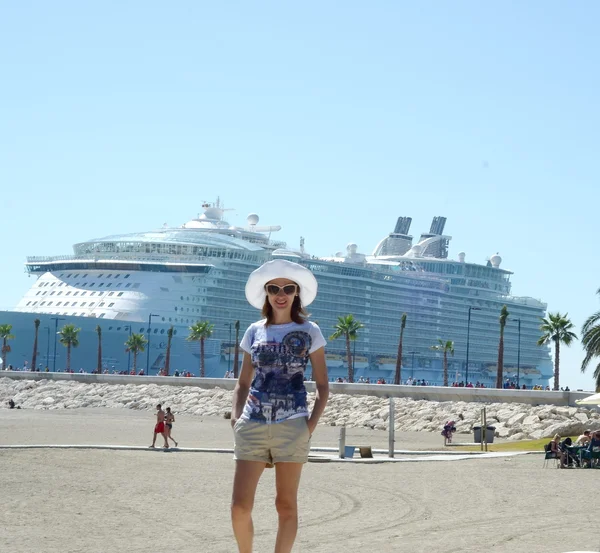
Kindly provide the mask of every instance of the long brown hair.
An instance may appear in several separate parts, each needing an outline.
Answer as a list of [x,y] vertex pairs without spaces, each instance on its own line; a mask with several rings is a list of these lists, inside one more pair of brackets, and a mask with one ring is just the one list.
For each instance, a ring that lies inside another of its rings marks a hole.
[[[296,295],[292,303],[290,317],[294,323],[301,324],[305,322],[309,315],[301,305],[300,296]],[[267,295],[261,313],[264,318],[266,318],[266,326],[274,324],[273,310]],[[298,285],[298,295],[300,290]]]

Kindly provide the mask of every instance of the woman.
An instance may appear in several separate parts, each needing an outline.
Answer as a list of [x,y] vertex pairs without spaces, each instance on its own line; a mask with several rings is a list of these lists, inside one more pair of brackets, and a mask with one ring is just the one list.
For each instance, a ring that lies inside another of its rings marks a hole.
[[171,435],[172,428],[175,421],[174,415],[171,411],[170,407],[166,407],[165,422],[166,430],[167,444],[169,439],[175,444],[175,447],[178,447],[178,444]]
[[550,446],[550,450],[554,455],[554,457],[558,459],[560,463],[559,466],[561,469],[566,468],[564,456],[563,452],[561,448],[561,437],[559,434],[556,434],[549,444]]
[[[251,305],[262,311],[262,318],[247,329],[240,345],[244,352],[241,371],[234,391],[231,423],[234,431],[236,464],[231,511],[233,528],[240,553],[251,553],[253,538],[252,510],[257,486],[265,467],[275,466],[276,488],[276,506],[279,521],[275,549],[275,553],[289,553],[292,549],[297,531],[297,495],[303,464],[307,462],[310,446],[310,438],[325,408],[329,393],[328,378],[324,352],[325,340],[318,326],[308,320],[304,308],[314,301],[317,293],[317,282],[313,274],[303,266],[284,260],[276,260],[266,263],[251,274],[246,285],[246,297]],[[312,378],[316,384],[316,396],[311,414],[308,410],[306,391],[304,385],[304,373],[309,359],[312,367]]]
[[440,433],[443,435],[444,439],[444,446],[448,445],[447,444],[452,442],[452,436],[455,431],[456,433],[455,421],[447,421],[443,428],[442,432]]

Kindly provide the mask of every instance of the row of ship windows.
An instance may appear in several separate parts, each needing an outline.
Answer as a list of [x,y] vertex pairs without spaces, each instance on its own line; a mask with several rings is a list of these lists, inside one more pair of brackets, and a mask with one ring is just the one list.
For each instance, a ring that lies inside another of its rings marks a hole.
[[[118,298],[119,297],[123,296],[124,292],[109,292],[107,296],[112,296],[116,293]],[[73,295],[73,297],[78,296],[79,292],[77,291],[73,292],[69,291],[65,293],[65,296]],[[90,295],[91,296],[98,294],[98,296],[102,296],[105,292],[91,292]],[[46,292],[37,291],[36,296],[41,293],[43,297],[48,293]],[[81,292],[81,297],[86,296],[87,292]],[[56,294],[56,296],[60,296],[64,293],[61,291]],[[48,296],[52,296],[56,293],[53,291]]]
[[[131,330],[131,326],[125,325],[127,326],[120,327],[120,326],[115,328],[116,331],[120,331],[122,330],[126,331]],[[154,330],[154,334],[165,334],[165,329],[161,329],[155,328]],[[139,334],[144,334],[150,332],[150,329],[147,329],[143,327],[139,329]],[[109,331],[113,330],[113,326],[109,326],[108,329]],[[173,334],[175,335],[177,334],[177,330],[174,329]]]
[[[60,312],[49,312],[49,314],[78,316],[90,316],[98,318],[104,318],[106,313],[101,313],[97,315],[93,314],[87,314],[84,312],[79,313],[75,312],[70,313],[66,312]],[[191,319],[187,318],[173,318],[169,317],[167,322],[171,322],[185,324],[192,324],[201,320],[200,318]],[[42,307],[43,306],[48,307],[52,306],[52,302],[41,302],[38,307]],[[97,305],[98,308],[105,306],[105,301]],[[62,302],[57,302],[53,307],[59,307]],[[88,308],[95,306],[93,302],[87,305]],[[39,302],[34,302],[30,307],[35,307]],[[66,302],[61,307],[67,307],[70,303]],[[87,304],[84,302],[78,306],[83,307]],[[76,307],[76,302],[70,305],[70,307]],[[158,328],[153,330],[155,334],[159,332]],[[106,307],[112,307],[115,303],[111,303]],[[164,332],[164,328],[159,331],[162,335]],[[144,329],[140,329],[141,334],[145,332]],[[29,302],[25,305],[30,306],[31,302]],[[164,317],[161,319],[166,322],[166,318]],[[178,333],[175,329],[174,334]],[[110,326],[109,330],[113,328]]]
[[[79,278],[80,275],[78,273],[76,274],[70,273],[65,276],[65,273],[61,273],[59,277],[71,278]],[[110,278],[113,276],[112,273],[108,273],[105,278]],[[121,276],[118,272],[114,276],[114,278],[118,278]],[[102,273],[103,274],[99,274],[96,278],[103,278],[104,274]],[[124,278],[129,278],[131,274],[126,274],[125,273]],[[88,274],[87,273],[82,275],[82,278],[87,278]]]
[[[43,282],[39,283],[38,287],[44,287],[48,286],[53,287],[57,284],[54,282]],[[88,286],[88,282],[80,283],[78,282],[72,286],[76,288],[80,286],[84,287]],[[58,284],[58,287],[67,286],[69,285],[62,282]],[[128,288],[132,286],[132,283],[126,283],[124,287]],[[88,287],[92,287],[96,285],[96,282],[91,282]],[[119,289],[122,285],[122,283],[117,283],[115,287]],[[98,284],[98,288],[105,286],[102,282]],[[107,283],[106,288],[112,287],[112,283]],[[136,286],[134,283],[134,287]]]
[[[55,303],[56,307],[61,306],[65,307],[69,306],[73,307],[77,306],[77,302],[72,302],[71,304],[68,302],[63,302],[59,301]],[[52,301],[46,302],[45,300],[38,304],[40,305],[40,307],[45,305],[50,306],[54,305]],[[37,301],[34,302],[30,301],[25,305],[35,307],[38,303]],[[102,307],[105,306],[105,302],[98,303],[98,307]],[[93,307],[95,304],[95,302],[90,302],[88,307]],[[86,306],[86,302],[81,302],[80,307]],[[114,306],[114,302],[110,302],[108,308]]]

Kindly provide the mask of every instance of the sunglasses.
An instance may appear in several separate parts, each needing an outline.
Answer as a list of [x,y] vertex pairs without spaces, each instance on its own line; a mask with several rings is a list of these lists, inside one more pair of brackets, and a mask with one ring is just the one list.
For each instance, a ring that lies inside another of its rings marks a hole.
[[297,285],[293,284],[288,284],[283,286],[279,286],[274,284],[267,284],[265,287],[267,293],[274,296],[278,295],[281,290],[284,294],[290,296],[295,294],[297,290]]

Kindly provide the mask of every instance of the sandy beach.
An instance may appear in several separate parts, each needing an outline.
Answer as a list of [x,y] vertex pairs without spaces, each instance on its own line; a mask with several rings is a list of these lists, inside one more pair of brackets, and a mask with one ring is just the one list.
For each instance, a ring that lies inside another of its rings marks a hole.
[[[304,471],[300,497],[300,530],[294,552],[331,553],[338,551],[433,552],[555,553],[600,550],[600,540],[588,531],[584,537],[577,531],[594,523],[589,491],[597,479],[597,471],[543,469],[541,455],[529,455],[497,459],[364,465],[345,463],[309,463]],[[131,552],[161,551],[231,553],[236,550],[230,527],[228,510],[234,462],[229,454],[144,451],[20,449],[0,451],[0,488],[3,492],[0,513],[0,551],[84,553],[117,550]],[[152,434],[152,413],[114,409],[45,410],[0,410],[0,444],[98,444],[149,445]],[[211,417],[179,416],[173,434],[184,447],[232,447],[232,436],[228,420]],[[256,552],[272,552],[277,521],[273,505],[274,471],[266,471],[260,485],[255,508]],[[397,447],[409,449],[440,449],[441,437],[430,433],[397,433]],[[352,428],[347,441],[385,448],[388,433]],[[312,439],[315,446],[336,446],[338,428],[320,426]]]

